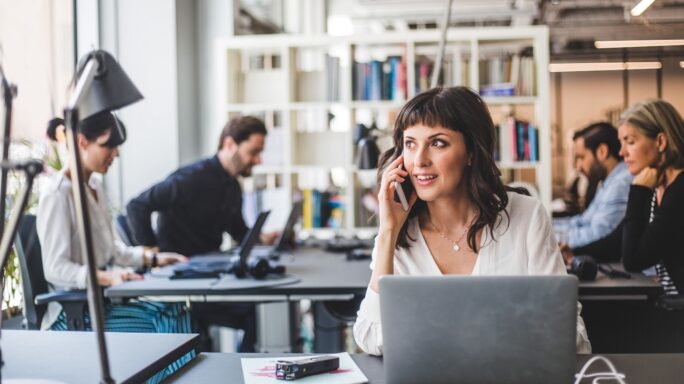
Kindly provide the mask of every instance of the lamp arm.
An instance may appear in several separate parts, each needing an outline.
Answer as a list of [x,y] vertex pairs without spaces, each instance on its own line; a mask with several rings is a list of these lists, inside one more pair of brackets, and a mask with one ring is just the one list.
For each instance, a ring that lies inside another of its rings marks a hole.
[[97,58],[91,57],[87,62],[81,75],[76,83],[68,104],[66,109],[78,109],[88,90],[90,90],[92,83],[97,73],[99,64]]
[[[43,166],[42,162],[35,160],[24,163],[14,163],[4,162],[0,164],[3,171],[12,170],[23,170],[26,174],[26,182],[21,192],[17,207],[14,210],[8,221],[7,226],[2,234],[2,239],[0,242],[0,271],[4,271],[15,238],[17,233],[20,221],[23,215],[28,202],[35,177],[43,171]],[[3,293],[0,289],[0,295]]]
[[80,234],[79,239],[82,254],[85,256],[87,271],[89,313],[98,348],[101,372],[100,384],[114,384],[111,374],[104,330],[104,304],[101,290],[97,280],[97,269],[93,244],[92,231],[88,207],[83,169],[78,146],[78,135],[79,107],[91,87],[99,66],[99,62],[96,57],[91,57],[87,62],[75,86],[68,105],[64,111],[66,132],[70,164],[72,168],[71,177],[77,225]]
[[445,51],[446,37],[447,32],[450,20],[451,12],[451,8],[453,0],[445,0],[447,4],[446,11],[443,20],[443,24],[441,30],[441,37],[439,43],[438,57],[435,63],[435,69],[433,70],[430,88],[436,88],[438,80],[440,74]]
[[[0,163],[0,166],[4,172],[11,169],[22,170],[26,173],[27,180],[21,192],[18,207],[15,208],[2,234],[2,238],[0,242],[0,304],[2,301],[2,296],[4,279],[2,279],[6,265],[14,240],[18,231],[19,224],[23,215],[29,199],[35,177],[43,170],[43,164],[39,161],[34,160],[20,164],[14,164],[7,162]],[[0,350],[0,368],[5,364]],[[2,316],[0,316],[0,330],[2,327]]]
[[[7,80],[2,66],[0,64],[0,85],[2,88],[2,92],[5,109],[4,123],[2,129],[2,152],[0,160],[4,162],[8,160],[9,154],[11,133],[12,101],[16,94],[16,87]],[[0,233],[2,233],[4,229],[6,208],[6,196],[7,188],[8,170],[3,168],[0,172]]]

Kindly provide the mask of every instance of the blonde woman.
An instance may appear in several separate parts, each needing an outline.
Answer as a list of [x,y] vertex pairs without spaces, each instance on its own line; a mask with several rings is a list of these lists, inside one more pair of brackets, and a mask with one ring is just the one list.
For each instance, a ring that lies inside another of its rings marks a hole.
[[659,99],[649,99],[633,106],[623,113],[618,130],[621,143],[621,153],[630,172],[635,177],[630,188],[628,204],[623,229],[623,262],[626,269],[632,271],[638,271],[655,266],[661,284],[666,295],[674,295],[684,293],[684,248],[681,243],[684,236],[684,177],[681,172],[684,167],[684,122],[681,116],[670,103]]

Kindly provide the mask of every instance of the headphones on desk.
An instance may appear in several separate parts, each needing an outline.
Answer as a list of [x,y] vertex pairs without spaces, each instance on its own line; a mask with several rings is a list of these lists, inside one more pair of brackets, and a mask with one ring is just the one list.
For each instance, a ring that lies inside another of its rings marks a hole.
[[567,268],[567,272],[577,276],[579,280],[584,281],[591,281],[595,280],[597,275],[598,269],[598,265],[594,258],[590,256],[584,255],[574,256],[571,263]]
[[631,274],[627,272],[614,268],[607,264],[599,264],[593,257],[585,255],[580,255],[574,257],[571,263],[567,268],[567,272],[577,276],[580,281],[592,281],[596,279],[598,271],[600,271],[611,279],[622,278],[627,279],[631,278]]
[[281,275],[285,273],[285,267],[281,265],[274,266],[265,258],[250,258],[244,267],[240,265],[239,261],[234,264],[231,271],[237,278],[246,278],[248,275],[256,279],[264,279],[270,274],[279,274]]

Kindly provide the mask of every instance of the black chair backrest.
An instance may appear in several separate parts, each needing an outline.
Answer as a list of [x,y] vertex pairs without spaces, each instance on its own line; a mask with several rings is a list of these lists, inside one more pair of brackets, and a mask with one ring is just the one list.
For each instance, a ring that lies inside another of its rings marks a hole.
[[133,246],[138,245],[134,243],[132,234],[128,225],[127,219],[125,215],[120,214],[116,216],[115,226],[116,230],[120,238],[125,244],[129,246]]
[[35,296],[49,291],[48,284],[45,278],[40,245],[36,229],[36,217],[33,215],[25,215],[22,220],[15,243],[15,247],[20,267],[22,282],[24,306],[24,315],[27,329],[39,329],[43,316],[47,310],[47,306],[36,306],[34,303]]

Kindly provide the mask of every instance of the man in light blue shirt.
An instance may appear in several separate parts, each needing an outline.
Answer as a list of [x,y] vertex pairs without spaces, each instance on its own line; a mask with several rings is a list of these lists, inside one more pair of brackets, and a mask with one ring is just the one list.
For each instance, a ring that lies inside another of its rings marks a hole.
[[595,245],[599,245],[601,255],[592,255],[598,259],[604,261],[621,257],[621,240],[619,236],[610,241],[606,241],[620,224],[624,216],[627,204],[629,188],[633,178],[619,155],[620,145],[616,129],[609,123],[602,122],[593,124],[577,132],[573,135],[576,169],[592,180],[602,182],[593,199],[585,211],[581,214],[568,218],[554,220],[554,226],[559,237],[559,241],[564,242],[575,254],[582,253],[590,253],[592,248],[596,249]]

